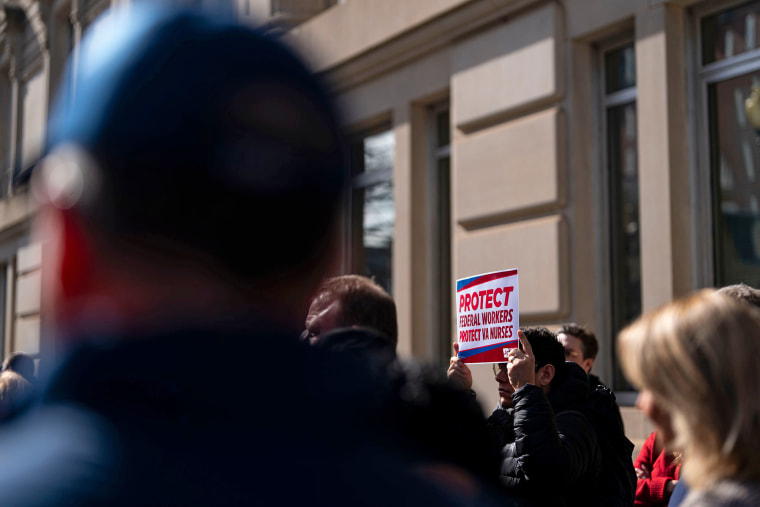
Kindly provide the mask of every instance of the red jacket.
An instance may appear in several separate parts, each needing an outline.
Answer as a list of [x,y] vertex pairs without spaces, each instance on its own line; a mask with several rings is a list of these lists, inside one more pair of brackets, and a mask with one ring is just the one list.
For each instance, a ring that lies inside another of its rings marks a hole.
[[662,450],[658,455],[654,456],[654,448],[656,432],[652,432],[645,442],[634,463],[634,468],[639,469],[643,463],[650,471],[650,477],[645,479],[638,479],[635,500],[635,506],[667,506],[669,497],[665,492],[665,488],[667,480],[675,480],[679,479],[680,464],[673,465],[674,456],[672,452]]

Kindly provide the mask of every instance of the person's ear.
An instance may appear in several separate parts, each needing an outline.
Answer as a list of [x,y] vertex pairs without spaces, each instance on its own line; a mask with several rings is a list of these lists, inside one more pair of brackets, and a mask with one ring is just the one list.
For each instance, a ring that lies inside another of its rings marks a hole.
[[587,358],[582,361],[581,365],[584,370],[587,374],[589,374],[594,362],[594,358]]
[[549,385],[553,379],[555,375],[555,369],[552,364],[548,364],[541,367],[536,373],[536,381],[539,387],[543,388]]

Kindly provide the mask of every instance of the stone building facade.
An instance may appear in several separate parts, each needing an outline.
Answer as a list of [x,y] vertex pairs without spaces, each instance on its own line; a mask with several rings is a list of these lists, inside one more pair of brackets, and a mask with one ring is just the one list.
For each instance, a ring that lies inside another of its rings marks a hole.
[[[316,69],[330,78],[345,108],[347,129],[354,134],[355,187],[347,206],[345,270],[373,273],[391,289],[399,307],[402,352],[432,360],[445,360],[454,336],[452,282],[479,273],[518,267],[520,274],[520,324],[555,327],[570,320],[592,327],[601,342],[594,371],[617,390],[630,436],[639,442],[652,428],[632,406],[636,397],[619,371],[614,348],[615,332],[639,314],[696,289],[741,282],[760,287],[760,233],[757,166],[760,161],[760,141],[744,105],[754,86],[760,85],[760,1],[636,0],[389,0],[372,2],[348,0],[293,28],[284,37],[308,53]],[[497,403],[489,366],[474,366],[476,389],[488,410]]]
[[[622,405],[632,405],[635,397],[618,369],[614,348],[614,334],[635,316],[698,288],[741,282],[760,287],[759,136],[744,105],[754,86],[760,86],[760,0],[239,0],[223,4],[245,22],[262,24],[305,53],[314,69],[326,76],[344,109],[346,129],[351,137],[353,187],[346,197],[343,270],[371,274],[391,292],[399,305],[400,353],[445,365],[454,335],[453,285],[457,278],[508,268],[520,269],[520,324],[556,327],[571,320],[595,329],[601,345],[594,371],[617,390]],[[29,220],[34,210],[25,188],[14,184],[14,176],[36,159],[52,94],[61,83],[63,63],[99,11],[126,0],[3,0],[0,14],[0,304],[4,352],[40,349],[39,288],[40,246],[30,237]],[[490,368],[475,366],[476,390],[488,409],[497,401]],[[629,434],[643,439],[652,427],[631,407],[624,409]]]

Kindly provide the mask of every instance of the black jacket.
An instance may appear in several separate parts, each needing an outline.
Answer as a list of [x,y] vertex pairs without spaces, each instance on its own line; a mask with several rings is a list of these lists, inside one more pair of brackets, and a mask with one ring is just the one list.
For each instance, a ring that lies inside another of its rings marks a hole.
[[589,399],[583,410],[589,421],[595,428],[602,456],[602,470],[600,477],[602,505],[612,507],[633,507],[635,499],[637,480],[633,464],[633,454],[634,445],[626,436],[621,415],[614,393],[595,376],[590,374],[591,389]]
[[149,336],[91,340],[77,348],[50,379],[41,400],[22,416],[0,429],[0,487],[4,505],[24,506],[99,505],[427,505],[504,504],[482,493],[476,481],[456,467],[442,468],[474,489],[448,487],[439,467],[426,474],[427,458],[407,449],[373,422],[391,405],[392,390],[385,378],[367,374],[367,366],[347,360],[338,354],[312,349],[276,329],[259,326],[252,332],[205,329],[181,330]]
[[505,410],[498,407],[489,419],[490,426],[501,440],[503,457],[501,471],[502,484],[510,491],[518,494],[530,505],[599,505],[598,481],[601,465],[601,457],[594,429],[581,411],[589,396],[588,380],[582,369],[573,363],[566,363],[565,371],[559,372],[548,396],[537,386],[528,384],[515,391],[512,396],[514,409]]

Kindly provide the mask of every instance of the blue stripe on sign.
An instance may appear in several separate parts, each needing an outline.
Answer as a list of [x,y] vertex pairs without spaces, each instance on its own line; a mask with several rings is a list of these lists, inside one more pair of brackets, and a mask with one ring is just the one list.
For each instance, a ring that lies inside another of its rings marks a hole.
[[482,275],[479,275],[465,279],[457,281],[456,288],[457,291],[461,290],[462,288],[466,286],[472,281],[477,279]]

